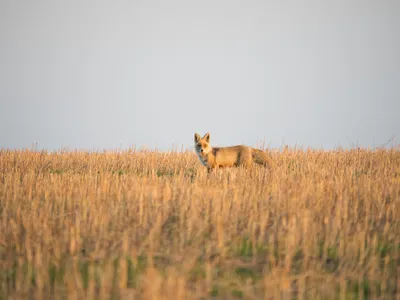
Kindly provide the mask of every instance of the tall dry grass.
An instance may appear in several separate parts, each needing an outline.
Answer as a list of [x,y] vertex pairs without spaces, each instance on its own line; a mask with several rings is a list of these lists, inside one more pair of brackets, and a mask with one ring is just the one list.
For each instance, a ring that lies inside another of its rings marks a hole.
[[209,176],[192,152],[159,153],[150,151],[135,151],[98,153],[80,152],[45,152],[0,150],[0,299],[236,299],[355,299],[373,298],[391,299],[400,297],[400,152],[396,150],[347,150],[325,151],[288,149],[269,152],[274,166],[270,172],[262,168],[221,170]]

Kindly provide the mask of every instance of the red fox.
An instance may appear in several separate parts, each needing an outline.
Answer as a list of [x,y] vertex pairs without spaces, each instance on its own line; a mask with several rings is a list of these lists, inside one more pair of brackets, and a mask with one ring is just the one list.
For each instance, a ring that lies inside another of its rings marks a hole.
[[254,162],[265,166],[269,166],[269,158],[266,153],[258,149],[252,148],[244,145],[240,145],[228,147],[211,147],[210,142],[210,133],[206,133],[202,138],[197,132],[194,136],[196,154],[197,154],[201,163],[206,166],[209,172],[214,168],[233,167],[241,166],[246,167],[250,167]]

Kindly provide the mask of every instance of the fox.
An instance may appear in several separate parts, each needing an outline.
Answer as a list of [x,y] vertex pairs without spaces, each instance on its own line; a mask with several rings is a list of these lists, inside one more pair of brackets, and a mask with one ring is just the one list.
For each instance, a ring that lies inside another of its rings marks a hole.
[[214,169],[221,168],[240,167],[249,168],[255,163],[269,167],[270,167],[270,160],[267,154],[261,150],[243,145],[239,145],[227,147],[212,147],[210,144],[210,134],[208,131],[202,138],[198,133],[194,133],[195,151],[202,165],[206,167],[209,173]]

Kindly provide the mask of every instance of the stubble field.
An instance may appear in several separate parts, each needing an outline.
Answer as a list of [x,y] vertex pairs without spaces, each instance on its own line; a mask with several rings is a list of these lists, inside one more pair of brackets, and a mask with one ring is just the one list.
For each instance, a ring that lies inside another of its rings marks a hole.
[[262,168],[221,170],[209,176],[192,151],[162,153],[153,151],[95,152],[43,152],[24,150],[0,150],[0,299],[267,299],[400,299],[400,150],[373,150],[363,149],[326,151],[289,149],[268,151],[273,165],[269,170]]

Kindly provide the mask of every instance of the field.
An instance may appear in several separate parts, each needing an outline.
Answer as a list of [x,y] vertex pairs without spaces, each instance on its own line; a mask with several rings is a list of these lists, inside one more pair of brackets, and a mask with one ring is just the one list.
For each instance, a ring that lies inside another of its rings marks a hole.
[[142,150],[116,151],[112,152],[0,150],[0,299],[368,299],[400,299],[400,149],[378,150],[359,149],[326,151],[283,148],[268,151],[272,162],[270,170],[262,168],[221,170],[208,175],[192,151],[171,151],[167,153]]

